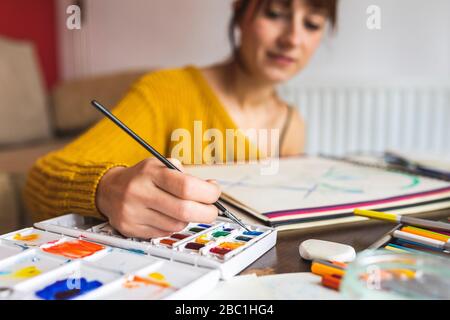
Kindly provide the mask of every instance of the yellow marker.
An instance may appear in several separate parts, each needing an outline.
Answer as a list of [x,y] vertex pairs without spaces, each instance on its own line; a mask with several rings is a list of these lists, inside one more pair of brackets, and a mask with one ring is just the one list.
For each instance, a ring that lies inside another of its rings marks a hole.
[[437,230],[441,230],[445,231],[450,232],[450,223],[434,221],[405,216],[382,212],[372,211],[368,210],[356,209],[354,211],[354,215],[361,216],[381,220],[388,221],[396,223],[400,223],[421,228],[427,228]]
[[389,246],[385,246],[384,249],[395,252],[405,253],[409,253],[407,252],[409,251],[398,248],[394,247],[387,245]]
[[390,213],[380,212],[367,210],[355,209],[354,212],[355,215],[371,218],[381,220],[391,221],[394,222],[399,222],[398,219],[399,216]]

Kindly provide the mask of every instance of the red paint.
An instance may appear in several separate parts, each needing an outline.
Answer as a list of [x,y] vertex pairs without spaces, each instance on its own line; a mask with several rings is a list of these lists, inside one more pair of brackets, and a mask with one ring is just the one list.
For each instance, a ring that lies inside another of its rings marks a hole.
[[185,247],[186,249],[195,250],[197,251],[204,247],[204,244],[194,243],[196,242],[189,242],[191,243],[187,243]]
[[163,239],[158,242],[161,244],[162,244],[166,245],[170,247],[175,243],[177,242],[177,240],[171,239]]
[[171,237],[172,238],[180,240],[182,240],[190,236],[190,235],[175,233],[176,234],[172,234]]
[[54,0],[0,0],[0,35],[8,38],[32,41],[34,43],[40,65],[47,88],[49,88],[57,82],[59,78],[57,51],[56,7]]
[[224,255],[231,251],[230,249],[218,247],[215,247],[210,249],[210,252],[220,255]]

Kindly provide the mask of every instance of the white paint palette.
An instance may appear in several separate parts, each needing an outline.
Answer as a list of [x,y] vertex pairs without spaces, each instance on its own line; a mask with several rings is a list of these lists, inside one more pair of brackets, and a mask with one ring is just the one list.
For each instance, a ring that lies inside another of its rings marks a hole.
[[49,232],[44,231],[33,228],[26,228],[21,230],[9,233],[0,237],[1,238],[14,243],[21,246],[28,247],[37,247],[43,244],[60,239],[62,236],[55,233]]
[[2,260],[11,256],[18,254],[24,250],[27,249],[16,245],[13,243],[9,243],[6,241],[2,241],[0,238],[0,260]]
[[227,278],[233,276],[274,246],[276,241],[276,231],[267,227],[250,226],[251,232],[247,232],[228,220],[220,219],[211,224],[201,224],[191,223],[183,230],[168,237],[142,240],[125,238],[103,221],[74,214],[70,214],[35,224],[34,228],[28,228],[0,236],[0,299],[43,299],[47,300],[70,299],[192,299],[205,294],[215,286],[220,278]]
[[170,260],[213,269],[219,269],[222,278],[227,279],[233,276],[257,259],[276,244],[276,230],[270,227],[247,225],[250,232],[224,218],[220,218],[211,224],[191,223],[183,230],[168,237],[149,239],[137,239],[125,238],[116,231],[107,223],[90,217],[86,218],[75,214],[70,214],[36,223],[35,227],[39,229],[75,237],[79,237],[96,242]]
[[9,287],[35,277],[41,274],[54,270],[68,262],[68,260],[48,255],[36,249],[31,249],[10,257],[1,261],[0,262],[0,287]]

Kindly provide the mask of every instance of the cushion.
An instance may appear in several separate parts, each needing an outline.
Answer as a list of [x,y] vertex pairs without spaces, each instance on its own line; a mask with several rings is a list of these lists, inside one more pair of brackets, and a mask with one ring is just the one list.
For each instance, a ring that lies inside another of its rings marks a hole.
[[97,122],[102,116],[90,103],[93,99],[97,100],[110,109],[114,107],[126,93],[134,82],[146,72],[142,71],[129,71],[124,72],[73,80],[62,83],[55,88],[52,94],[52,103],[51,103],[54,127],[56,132],[63,135],[66,134],[79,132]]
[[31,43],[23,41],[15,41],[0,37],[0,115],[0,146],[31,141],[44,139],[50,137],[50,124],[45,91],[38,65],[33,45]]
[[20,215],[19,205],[18,202],[21,196],[16,192],[18,191],[15,185],[15,182],[12,181],[11,175],[0,172],[0,234],[1,234],[13,231],[19,227]]

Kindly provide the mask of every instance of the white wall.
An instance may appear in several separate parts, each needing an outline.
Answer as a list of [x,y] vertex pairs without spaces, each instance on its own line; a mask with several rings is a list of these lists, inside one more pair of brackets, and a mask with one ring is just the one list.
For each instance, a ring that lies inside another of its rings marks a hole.
[[[341,79],[380,79],[385,80],[395,78],[448,78],[450,74],[450,1],[446,0],[341,0],[339,28],[337,34],[330,38],[326,39],[309,66],[296,80],[300,80],[313,78],[324,79],[334,78]],[[366,26],[366,8],[373,3],[381,8],[382,26],[381,30],[369,30]]]
[[[110,72],[129,68],[178,66],[190,63],[204,65],[223,59],[229,52],[226,30],[231,13],[231,0],[85,0],[86,23],[81,31],[69,31],[65,27],[67,0],[58,1],[58,11],[63,78],[67,79],[78,76]],[[450,77],[450,0],[341,0],[339,29],[336,35],[325,40],[309,67],[295,79],[294,83],[315,79],[383,79],[395,77]],[[382,30],[371,31],[366,28],[366,9],[370,4],[380,5],[382,12]]]

